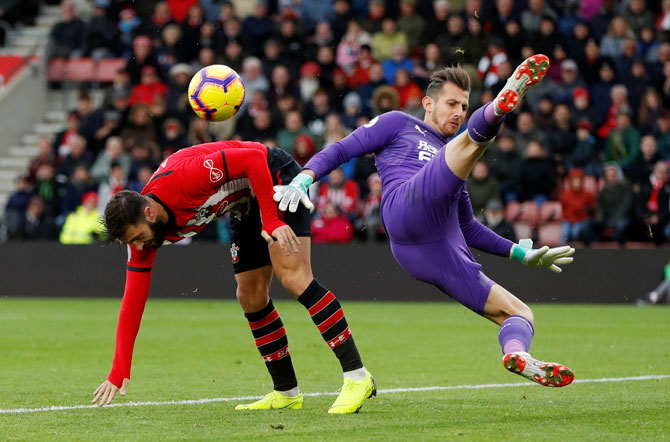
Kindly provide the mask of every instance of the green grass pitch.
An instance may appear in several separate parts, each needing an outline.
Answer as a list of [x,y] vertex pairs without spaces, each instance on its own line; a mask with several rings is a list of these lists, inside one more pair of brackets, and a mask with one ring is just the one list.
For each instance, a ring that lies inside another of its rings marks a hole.
[[[531,384],[513,387],[384,393],[366,403],[359,414],[333,417],[326,412],[335,395],[306,396],[303,411],[234,412],[235,400],[201,404],[76,409],[22,413],[0,413],[0,440],[341,440],[345,441],[430,440],[496,441],[503,440],[670,440],[670,378],[604,383],[576,383],[560,390]],[[115,403],[260,396],[271,390],[271,384],[240,308],[233,301],[173,300],[149,299],[135,350],[132,377],[127,397],[117,397]],[[119,300],[27,299],[0,299],[0,410],[90,404],[93,390],[104,380],[111,366]],[[375,376],[379,389],[517,383],[524,380],[503,370],[495,326],[454,303],[342,303],[366,366]],[[670,374],[669,308],[586,305],[532,305],[536,318],[536,335],[532,350],[537,357],[566,364],[575,370],[577,380]],[[287,329],[293,361],[303,393],[333,393],[342,385],[339,365],[299,303],[285,300],[275,303]]]

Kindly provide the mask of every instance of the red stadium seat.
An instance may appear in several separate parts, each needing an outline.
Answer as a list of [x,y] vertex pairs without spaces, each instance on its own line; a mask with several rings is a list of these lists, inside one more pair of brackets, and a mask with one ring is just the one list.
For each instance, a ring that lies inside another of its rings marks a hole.
[[66,80],[72,82],[90,82],[95,80],[95,61],[90,58],[81,58],[79,59],[72,59],[68,61]]
[[533,233],[533,227],[531,224],[524,222],[515,222],[513,225],[515,233],[518,239],[531,238]]
[[46,76],[47,82],[61,82],[65,80],[67,71],[68,60],[63,58],[53,58],[49,63],[48,70]]
[[562,220],[562,207],[560,202],[556,201],[546,201],[542,206],[540,210],[540,221],[543,223],[554,221],[558,221]]
[[518,219],[520,221],[526,222],[534,226],[539,225],[540,215],[540,211],[539,207],[536,202],[532,201],[527,201],[520,204],[521,213]]
[[521,213],[521,207],[519,202],[515,201],[510,201],[505,208],[505,219],[509,222],[515,222],[519,217]]
[[111,58],[109,59],[101,59],[98,64],[98,67],[96,73],[96,80],[101,83],[108,83],[113,81],[115,75],[120,69],[124,69],[126,65],[126,61],[122,58]]
[[538,243],[543,246],[546,245],[552,247],[554,247],[562,244],[562,223],[558,221],[553,221],[539,227],[538,230]]

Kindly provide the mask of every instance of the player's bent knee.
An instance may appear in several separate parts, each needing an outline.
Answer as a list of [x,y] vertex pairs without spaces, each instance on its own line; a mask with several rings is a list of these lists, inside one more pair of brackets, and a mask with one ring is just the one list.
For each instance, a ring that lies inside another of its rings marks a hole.
[[246,313],[253,313],[261,310],[266,307],[269,301],[269,289],[263,281],[258,283],[246,283],[238,286],[236,292],[236,296],[240,305]]
[[277,271],[277,276],[282,286],[297,298],[302,294],[309,285],[313,279],[313,275],[309,272],[304,271],[301,269],[284,269],[284,271]]

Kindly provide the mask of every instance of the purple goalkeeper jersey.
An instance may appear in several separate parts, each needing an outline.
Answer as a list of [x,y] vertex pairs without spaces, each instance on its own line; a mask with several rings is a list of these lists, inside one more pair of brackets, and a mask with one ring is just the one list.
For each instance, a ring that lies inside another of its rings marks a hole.
[[310,160],[304,167],[315,172],[318,180],[337,167],[355,157],[371,153],[375,153],[375,163],[382,182],[382,200],[391,191],[414,175],[427,164],[448,140],[440,135],[426,123],[414,117],[399,111],[392,111],[373,118],[369,123],[358,128],[345,138],[329,146]]
[[[425,122],[400,111],[392,111],[376,117],[347,136],[318,153],[303,168],[314,171],[318,180],[337,167],[355,157],[374,152],[376,166],[382,181],[382,212],[385,225],[390,227],[398,221],[393,218],[394,210],[393,204],[401,204],[400,200],[391,197],[394,190],[408,181],[427,165],[448,141]],[[465,243],[486,252],[507,257],[513,244],[508,240],[501,237],[474,219],[468,193],[465,189],[464,182],[450,172],[447,179],[453,183],[454,198],[449,204],[454,207],[447,212],[457,215],[458,219],[443,226],[435,225],[433,229],[440,229],[446,225],[448,230],[456,229],[461,231],[442,232],[450,237],[452,242]],[[445,179],[443,175],[430,175],[429,179],[437,181]],[[444,163],[443,159],[435,159]],[[444,164],[444,170],[449,168]]]

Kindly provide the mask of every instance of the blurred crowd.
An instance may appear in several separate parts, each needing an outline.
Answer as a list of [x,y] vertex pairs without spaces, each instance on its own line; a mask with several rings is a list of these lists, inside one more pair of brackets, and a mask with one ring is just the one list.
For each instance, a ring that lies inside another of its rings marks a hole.
[[[469,105],[472,110],[493,99],[519,62],[535,53],[546,53],[553,62],[545,80],[528,94],[521,108],[509,115],[497,141],[475,167],[467,184],[476,217],[500,234],[515,240],[523,211],[510,209],[561,204],[551,221],[563,223],[558,241],[655,241],[659,243],[670,240],[668,165],[670,158],[670,0],[268,0],[183,0],[153,1],[82,0],[61,2],[62,20],[52,29],[48,59],[80,57],[95,59],[122,58],[127,62],[108,85],[81,85],[76,108],[69,111],[66,128],[55,137],[39,139],[39,150],[6,206],[5,230],[9,238],[57,238],[65,242],[92,242],[102,234],[89,220],[98,215],[111,195],[124,188],[140,191],[164,156],[191,145],[222,139],[254,140],[286,150],[303,166],[312,155],[381,113],[397,109],[423,119],[421,99],[432,71],[457,63],[470,72],[473,84]],[[316,206],[313,223],[313,242],[385,241],[379,210],[381,183],[371,156],[349,161],[310,189]],[[247,96],[240,112],[229,121],[211,124],[196,117],[187,101],[187,86],[192,75],[204,65],[226,64],[242,75]],[[228,242],[225,219],[200,236]],[[93,100],[90,87],[104,89],[104,99]],[[532,224],[531,236],[545,219],[537,218]],[[71,232],[88,229],[86,235]]]

